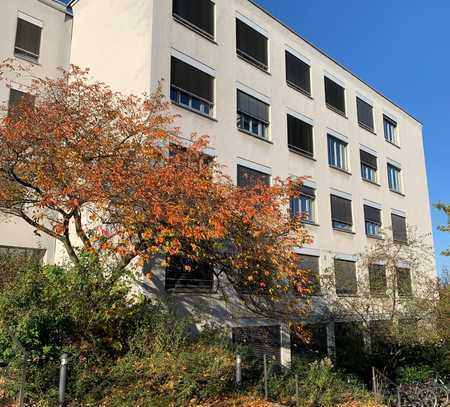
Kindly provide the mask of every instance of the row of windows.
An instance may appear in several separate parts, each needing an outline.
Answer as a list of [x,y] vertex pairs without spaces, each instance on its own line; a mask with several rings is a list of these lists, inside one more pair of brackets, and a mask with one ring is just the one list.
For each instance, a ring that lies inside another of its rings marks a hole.
[[[187,260],[177,257],[170,260],[165,273],[165,289],[178,291],[189,290],[209,291],[213,289],[214,279],[213,266],[206,264],[196,264],[189,261],[189,271],[186,271]],[[334,259],[335,289],[337,296],[358,295],[358,288],[356,262],[338,259]],[[369,275],[369,287],[371,296],[378,297],[386,296],[388,288],[386,268],[383,264],[373,264],[368,267]],[[312,289],[312,295],[320,295],[321,292],[319,272],[319,257],[303,254],[299,256],[299,268],[306,271],[310,277],[310,282]],[[402,267],[395,268],[395,280],[397,296],[406,297],[412,296],[412,282],[410,269]]]
[[[300,191],[300,196],[291,198],[290,203],[291,216],[301,216],[305,223],[315,224],[317,219],[316,208],[316,192],[314,188],[303,185]],[[332,227],[337,230],[348,232],[353,232],[352,200],[331,194],[330,199]],[[270,186],[270,175],[264,173],[238,164],[237,169],[237,186],[250,187],[259,182]],[[368,237],[381,238],[381,231],[382,225],[380,209],[364,203],[365,231]],[[391,216],[393,239],[399,243],[403,243],[407,242],[407,235],[406,218],[402,216],[392,213]]]
[[[263,70],[268,71],[268,38],[238,18],[236,18],[236,52],[239,57]],[[208,0],[204,0],[200,2],[191,1],[174,0],[173,7],[173,14],[176,19],[188,24],[191,28],[198,29],[203,33],[207,33],[209,37],[214,38],[214,3]],[[310,65],[290,52],[285,50],[286,83],[291,87],[311,97],[311,90]],[[346,115],[346,107],[345,88],[327,76],[324,76],[325,103],[327,107],[344,116]],[[361,97],[356,97],[357,119],[360,127],[375,133],[373,106]],[[397,127],[396,121],[383,114],[383,124],[385,140],[398,146]],[[213,84],[214,78],[208,77]],[[256,129],[254,133],[260,134]],[[212,115],[212,110],[207,114]],[[268,125],[268,119],[265,123]]]

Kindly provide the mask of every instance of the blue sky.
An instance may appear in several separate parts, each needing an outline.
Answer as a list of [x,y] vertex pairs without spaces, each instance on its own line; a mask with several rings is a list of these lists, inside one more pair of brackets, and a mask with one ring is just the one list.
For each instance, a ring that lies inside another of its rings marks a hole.
[[[450,117],[450,52],[449,48],[450,34],[450,0],[436,0],[425,2],[421,0],[313,0],[257,0],[257,2],[301,35],[352,71],[423,122],[424,126],[424,139],[429,187],[431,204],[440,201],[450,202],[450,128],[447,123]],[[450,258],[443,258],[439,252],[450,245],[450,234],[443,234],[435,229],[446,220],[446,216],[432,208],[432,213],[438,272],[446,265],[450,267]]]

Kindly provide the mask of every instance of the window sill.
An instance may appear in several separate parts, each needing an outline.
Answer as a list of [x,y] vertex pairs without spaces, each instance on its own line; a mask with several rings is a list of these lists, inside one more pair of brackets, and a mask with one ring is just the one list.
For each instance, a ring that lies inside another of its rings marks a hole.
[[308,99],[313,100],[314,100],[310,92],[308,92],[286,80],[287,86],[300,93],[307,97]]
[[237,52],[237,56],[240,60],[244,61],[260,71],[270,76],[271,76],[271,74],[268,69],[264,69],[264,68],[260,66],[256,63],[247,58],[246,58],[238,53]]
[[214,37],[209,35],[208,33],[204,32],[200,29],[194,25],[185,20],[181,17],[176,15],[177,14],[173,14],[173,19],[178,23],[201,36],[206,39],[212,43],[216,45],[218,45],[218,44],[214,39]]
[[390,193],[391,192],[393,193],[401,196],[404,197],[406,196],[404,193],[390,189]]
[[267,143],[272,145],[274,144],[271,140],[267,139],[264,138],[256,135],[250,132],[245,130],[245,129],[238,128],[238,132],[239,131],[245,134],[253,137],[261,141],[263,141]]
[[24,55],[16,54],[15,52],[14,57],[16,58],[30,63],[36,66],[41,66],[41,62],[40,64],[39,60],[37,61],[32,58],[29,58]]
[[380,187],[382,186],[378,183],[365,178],[362,178],[363,181],[375,186]]
[[399,149],[401,149],[400,145],[390,141],[385,138],[385,141],[391,145]]
[[172,100],[171,101],[172,104],[188,111],[196,114],[202,117],[210,120],[216,122],[218,122],[219,121],[215,118],[196,110],[184,105],[176,102]]
[[326,104],[326,107],[330,110],[337,114],[346,119],[348,119],[348,118],[345,113],[346,112],[343,112],[339,110],[328,104]]
[[372,134],[376,136],[377,135],[373,129],[371,129],[363,124],[362,124],[358,122],[358,126],[363,129]]
[[381,236],[377,235],[371,235],[366,233],[366,237],[372,239],[379,240],[383,240],[385,239]]
[[302,221],[302,224],[306,226],[311,226],[318,227],[321,226],[317,223],[313,221]]
[[356,233],[350,230],[341,229],[333,227],[332,229],[333,231],[345,233],[351,235],[356,235]]
[[348,175],[352,175],[351,172],[347,171],[348,170],[342,169],[340,168],[329,164],[329,167],[333,169],[337,170],[344,173]]
[[302,152],[292,148],[288,146],[288,150],[293,153],[306,158],[313,161],[317,161],[314,157]]

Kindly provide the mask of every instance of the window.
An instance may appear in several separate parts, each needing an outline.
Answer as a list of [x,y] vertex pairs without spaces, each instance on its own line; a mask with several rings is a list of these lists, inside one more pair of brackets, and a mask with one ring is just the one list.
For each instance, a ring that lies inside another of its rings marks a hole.
[[171,100],[175,103],[201,113],[205,115],[212,116],[213,112],[214,94],[214,78],[206,73],[172,56],[171,63]]
[[386,320],[378,320],[374,321],[370,321],[369,327],[370,333],[370,340],[371,350],[372,354],[382,354],[386,355],[392,351],[391,347],[393,343],[393,339],[392,337],[394,330],[393,326],[392,321]]
[[297,90],[308,95],[312,94],[311,93],[310,74],[310,66],[304,62],[287,51],[285,52],[286,68],[286,77],[287,83],[293,87]]
[[314,153],[313,144],[313,129],[312,125],[305,122],[293,116],[288,114],[287,116],[288,136],[288,148],[297,152],[299,152],[308,156],[313,157]]
[[362,127],[368,130],[373,132],[374,130],[373,107],[368,103],[361,99],[357,97],[356,99],[357,103],[357,110],[358,124]]
[[400,243],[407,243],[407,239],[406,218],[395,214],[391,214],[391,215],[393,238],[394,241]]
[[331,206],[332,224],[332,228],[347,231],[352,231],[352,209],[350,200],[333,195],[331,195]]
[[211,38],[214,38],[214,3],[209,0],[173,0],[173,16],[191,26],[197,30]]
[[408,297],[412,296],[412,287],[411,274],[410,269],[406,268],[396,268],[397,290],[399,296]]
[[336,168],[346,171],[348,170],[347,163],[347,143],[328,134],[328,151],[329,165]]
[[336,285],[336,295],[356,295],[357,293],[356,263],[352,261],[348,261],[339,259],[335,259],[334,262],[335,275]]
[[380,232],[381,226],[381,210],[368,205],[364,205],[364,210],[365,224],[366,234],[371,237],[380,237],[381,231]]
[[377,183],[377,157],[363,150],[360,150],[361,173],[362,178],[365,180],[373,183]]
[[402,192],[401,183],[401,169],[391,164],[388,164],[387,167],[389,188],[391,191],[400,193]]
[[265,103],[239,90],[237,92],[237,127],[242,130],[255,136],[266,139],[268,138],[269,114],[269,106]]
[[14,47],[15,56],[23,58],[37,63],[39,61],[41,40],[41,34],[42,28],[39,26],[19,17],[17,21],[16,37],[15,42],[15,49]]
[[311,288],[311,295],[320,295],[320,285],[319,262],[319,257],[301,254],[299,256],[299,268],[307,272],[308,282]]
[[[306,352],[312,352],[324,357],[328,355],[327,342],[327,329],[325,324],[315,324],[306,326],[306,327],[291,326],[290,342],[291,346],[291,351],[293,356],[300,356]],[[308,332],[309,339],[305,341],[304,327]]]
[[240,20],[236,18],[236,40],[237,54],[244,59],[260,68],[264,70],[268,70],[268,39],[263,35]]
[[363,366],[363,364],[367,359],[364,350],[364,328],[362,323],[354,322],[336,322],[334,326],[335,345],[336,355],[336,365],[343,369],[354,369],[354,366]]
[[370,294],[373,296],[385,296],[386,294],[387,286],[386,269],[384,265],[376,264],[372,264],[368,266],[369,272],[369,276]]
[[396,145],[398,145],[397,130],[397,123],[393,120],[384,115],[383,118],[384,132],[385,140]]
[[347,143],[328,134],[328,151],[329,165],[335,168],[341,169],[345,171],[349,170],[348,169],[347,160]]
[[327,77],[325,77],[325,98],[327,106],[333,110],[345,116],[346,111],[345,106],[345,89]]
[[290,200],[290,210],[291,216],[302,216],[305,223],[315,223],[315,191],[313,188],[303,185],[300,188],[300,197],[292,197]]
[[274,361],[280,364],[281,360],[281,329],[279,325],[273,326],[258,326],[236,327],[232,328],[232,339],[234,344],[250,346],[256,357],[258,365],[262,366],[264,354],[266,356],[268,363]]
[[237,185],[241,187],[252,187],[259,183],[264,184],[268,186],[270,185],[270,175],[241,165],[237,165]]
[[14,89],[10,88],[10,93],[8,105],[8,116],[13,117],[11,116],[16,116],[19,112],[15,109],[17,108],[17,104],[22,101],[23,98],[26,98],[26,103],[29,107],[33,106],[35,101],[35,97],[24,92]]
[[214,275],[212,266],[208,264],[193,263],[193,262],[180,256],[169,258],[168,263],[170,264],[166,267],[165,280],[165,286],[166,290],[201,290],[212,290],[213,286],[213,277]]

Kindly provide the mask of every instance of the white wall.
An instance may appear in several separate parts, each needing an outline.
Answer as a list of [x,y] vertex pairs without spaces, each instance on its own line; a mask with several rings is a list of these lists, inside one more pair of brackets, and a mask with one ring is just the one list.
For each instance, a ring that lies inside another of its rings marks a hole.
[[[68,67],[70,52],[70,43],[72,27],[72,18],[65,13],[65,8],[50,0],[5,0],[0,2],[0,26],[1,30],[0,43],[0,61],[9,58],[14,58],[14,47],[18,12],[24,13],[42,22],[42,32],[39,64],[30,64],[22,60],[20,62],[24,65],[31,65],[33,74],[39,77],[55,77],[59,74],[58,67]],[[47,249],[45,260],[49,262],[54,262],[55,241],[45,235],[38,236],[34,233],[34,229],[20,219],[0,217],[0,246],[6,246]],[[0,103],[7,103],[9,96],[9,90],[6,86],[0,85]],[[17,86],[25,85],[26,90],[26,82],[15,80]]]

